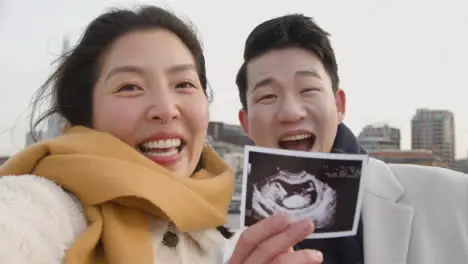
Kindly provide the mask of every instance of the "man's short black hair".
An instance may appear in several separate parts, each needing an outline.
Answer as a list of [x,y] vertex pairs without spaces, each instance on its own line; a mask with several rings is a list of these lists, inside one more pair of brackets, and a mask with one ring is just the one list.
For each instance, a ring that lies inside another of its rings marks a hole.
[[239,91],[239,96],[244,110],[247,110],[246,96],[247,88],[247,64],[252,60],[273,50],[288,48],[301,48],[318,55],[323,64],[325,69],[331,78],[332,86],[334,93],[338,89],[339,81],[338,70],[334,51],[329,40],[329,34],[316,24],[313,18],[305,16],[301,14],[292,14],[271,19],[260,24],[252,31],[245,42],[244,57],[244,61],[237,74],[236,81]]

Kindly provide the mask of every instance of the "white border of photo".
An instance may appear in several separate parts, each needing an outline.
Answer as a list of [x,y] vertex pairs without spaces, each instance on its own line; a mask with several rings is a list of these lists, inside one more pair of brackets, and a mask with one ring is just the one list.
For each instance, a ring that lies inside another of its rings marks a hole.
[[356,235],[361,215],[364,191],[364,184],[367,176],[367,167],[369,160],[369,156],[365,154],[352,154],[332,153],[310,152],[297,151],[271,148],[267,148],[254,146],[245,146],[244,151],[244,168],[242,178],[242,189],[240,211],[240,226],[238,230],[242,231],[246,229],[245,222],[245,213],[247,189],[246,187],[251,168],[251,164],[249,162],[249,153],[253,152],[270,154],[286,156],[290,156],[317,159],[342,160],[351,160],[362,161],[361,176],[355,213],[353,223],[352,230],[336,232],[314,233],[307,237],[307,239],[335,238],[340,237],[347,237]]

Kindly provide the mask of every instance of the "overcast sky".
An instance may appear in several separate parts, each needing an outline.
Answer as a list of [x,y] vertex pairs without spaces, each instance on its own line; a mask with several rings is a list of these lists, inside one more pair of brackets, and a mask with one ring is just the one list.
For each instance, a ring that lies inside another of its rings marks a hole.
[[375,123],[387,123],[402,130],[402,146],[410,149],[410,121],[417,108],[447,109],[454,112],[456,125],[457,157],[465,157],[468,152],[468,84],[466,63],[468,59],[468,21],[466,0],[391,0],[376,0],[270,1],[207,1],[203,0],[171,1],[131,1],[87,0],[75,1],[53,0],[0,0],[0,90],[0,154],[12,154],[24,146],[29,104],[34,92],[53,70],[52,62],[60,54],[63,38],[68,35],[73,45],[78,40],[83,30],[90,21],[108,8],[118,6],[130,7],[138,3],[153,4],[170,8],[178,14],[189,18],[197,28],[205,48],[209,81],[215,93],[214,101],[211,107],[212,120],[238,124],[237,113],[240,105],[234,80],[236,72],[242,61],[243,44],[249,32],[259,23],[269,18],[289,13],[298,12],[314,17],[320,25],[332,34],[332,42],[336,51],[342,85],[348,95],[348,105],[345,123],[357,134],[364,125]]

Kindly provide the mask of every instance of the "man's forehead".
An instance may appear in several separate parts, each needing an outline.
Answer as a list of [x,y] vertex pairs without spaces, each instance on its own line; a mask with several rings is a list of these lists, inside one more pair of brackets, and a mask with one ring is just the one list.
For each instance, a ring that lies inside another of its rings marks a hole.
[[322,63],[318,56],[310,52],[300,49],[295,48],[293,49],[287,49],[271,51],[254,59],[247,64],[246,70],[248,83],[251,89],[255,87],[255,83],[264,81],[264,79],[274,79],[278,77],[287,78],[291,78],[303,76],[307,76],[319,78],[322,78],[325,71]]

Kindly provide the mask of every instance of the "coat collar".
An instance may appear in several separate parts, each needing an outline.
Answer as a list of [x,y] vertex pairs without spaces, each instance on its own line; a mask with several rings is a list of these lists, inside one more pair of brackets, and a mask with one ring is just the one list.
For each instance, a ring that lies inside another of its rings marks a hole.
[[360,146],[356,138],[352,132],[345,124],[341,123],[338,127],[334,143],[332,149],[331,153],[337,153],[358,154],[366,154],[366,153]]
[[364,256],[366,264],[405,264],[407,259],[409,245],[414,215],[414,210],[411,206],[399,203],[400,199],[404,196],[405,190],[398,180],[389,166],[381,161],[370,158],[365,179],[365,191],[363,199],[362,220],[365,228],[364,235]]
[[[362,221],[364,228],[363,236],[364,256],[364,263],[369,264],[406,264],[414,214],[413,207],[399,203],[400,199],[404,196],[405,192],[404,186],[400,183],[392,170],[390,166],[379,160],[370,158],[366,167],[364,182],[365,190],[363,199],[362,217]],[[349,128],[342,123],[338,127],[337,133],[332,152],[337,153],[360,154],[366,154]]]

